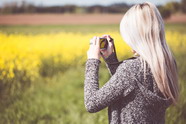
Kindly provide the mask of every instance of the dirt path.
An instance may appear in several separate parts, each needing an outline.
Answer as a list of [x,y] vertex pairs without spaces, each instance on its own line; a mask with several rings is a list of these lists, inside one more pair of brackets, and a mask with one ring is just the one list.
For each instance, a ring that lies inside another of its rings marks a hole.
[[[123,14],[78,14],[80,15],[74,14],[24,14],[20,14],[18,15],[0,15],[0,25],[39,25],[58,24],[119,24],[119,23],[123,16]],[[186,22],[186,15],[174,15],[176,16],[172,16],[170,19],[166,20],[166,22],[171,23],[181,23]]]

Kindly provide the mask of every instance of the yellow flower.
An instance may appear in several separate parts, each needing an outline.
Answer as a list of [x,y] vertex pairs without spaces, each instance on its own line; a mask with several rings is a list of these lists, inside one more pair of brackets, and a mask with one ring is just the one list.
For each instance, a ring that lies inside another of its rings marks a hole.
[[[85,34],[79,33],[72,33],[61,32],[53,34],[40,34],[32,35],[16,34],[12,34],[8,35],[0,32],[0,80],[11,79],[16,80],[18,73],[24,74],[24,79],[28,79],[33,80],[39,76],[39,69],[43,63],[41,62],[42,58],[53,58],[54,65],[59,63],[68,64],[83,64],[86,59],[86,53],[88,49],[89,45],[89,40],[94,36],[101,36],[104,34],[109,34],[106,32],[101,34],[95,33],[89,33]],[[172,32],[168,31],[166,34],[166,38],[167,42],[173,51],[173,52],[177,52],[178,50],[182,50],[186,48],[186,34],[181,34],[177,32]],[[116,47],[117,53],[119,60],[123,59],[124,56],[129,56],[132,54],[130,48],[122,39],[118,32],[109,32],[110,35],[114,38],[114,42]],[[53,64],[49,66],[54,66]]]

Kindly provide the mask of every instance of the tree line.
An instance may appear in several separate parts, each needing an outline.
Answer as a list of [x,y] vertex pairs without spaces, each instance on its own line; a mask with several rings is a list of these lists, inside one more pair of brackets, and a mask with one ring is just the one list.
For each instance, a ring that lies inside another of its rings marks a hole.
[[[112,4],[108,6],[97,5],[89,6],[79,6],[73,5],[55,6],[36,6],[33,4],[23,1],[21,3],[13,2],[4,4],[0,9],[0,14],[14,14],[33,13],[124,13],[133,5],[131,5],[124,3],[120,3]],[[162,13],[163,18],[167,18],[171,16],[171,14],[173,14],[179,12],[186,13],[186,0],[182,0],[181,2],[169,2],[165,5],[158,5],[158,10],[159,8],[161,15]]]

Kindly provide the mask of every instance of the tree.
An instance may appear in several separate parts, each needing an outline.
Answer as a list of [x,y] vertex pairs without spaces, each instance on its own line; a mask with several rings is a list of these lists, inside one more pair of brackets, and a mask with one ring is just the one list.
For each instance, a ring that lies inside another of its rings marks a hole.
[[176,2],[170,2],[168,3],[164,6],[165,8],[170,10],[172,12],[170,13],[175,13],[179,11],[181,7],[180,8],[180,3]]
[[186,13],[186,0],[182,0],[181,3],[181,8],[183,13]]
[[163,6],[161,6],[160,8],[159,6],[159,10],[161,14],[161,16],[165,19],[166,19],[170,18],[171,14],[172,14],[170,9],[167,8]]

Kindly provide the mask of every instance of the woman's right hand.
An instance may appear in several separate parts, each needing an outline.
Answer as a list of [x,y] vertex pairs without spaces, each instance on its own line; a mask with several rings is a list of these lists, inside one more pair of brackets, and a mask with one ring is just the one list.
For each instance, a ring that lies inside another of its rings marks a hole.
[[114,42],[110,36],[111,35],[103,35],[102,38],[106,38],[108,41],[108,46],[106,50],[101,50],[102,55],[106,58],[112,54],[113,50],[113,46]]

